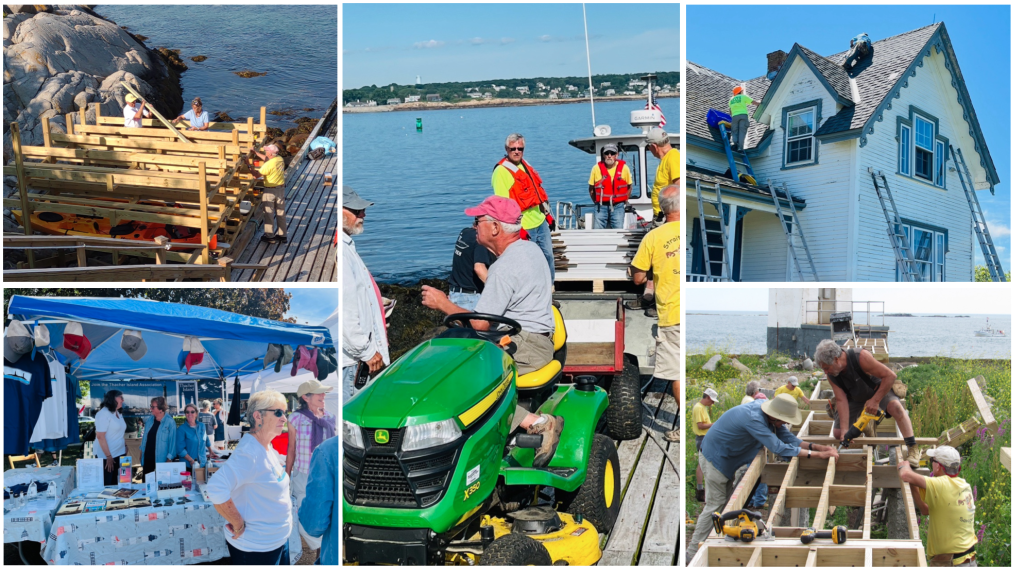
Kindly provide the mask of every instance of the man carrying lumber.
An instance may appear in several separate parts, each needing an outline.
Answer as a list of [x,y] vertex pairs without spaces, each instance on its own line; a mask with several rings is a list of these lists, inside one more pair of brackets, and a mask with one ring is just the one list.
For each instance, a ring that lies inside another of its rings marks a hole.
[[931,567],[955,566],[964,567],[977,567],[977,562],[975,549],[978,542],[974,529],[975,506],[971,485],[958,476],[961,464],[959,452],[951,446],[941,446],[926,453],[933,461],[932,477],[924,477],[914,471],[906,460],[898,466],[900,479],[909,484],[915,505],[922,515],[930,515],[926,549]]
[[792,396],[797,400],[802,400],[806,405],[810,406],[810,401],[805,395],[802,389],[796,386],[798,381],[797,377],[792,376],[787,379],[786,384],[775,391],[776,395],[783,394],[788,394]]
[[124,96],[126,104],[123,110],[123,114],[125,122],[123,127],[136,128],[142,128],[142,117],[148,118],[152,116],[150,112],[146,107],[146,100],[139,100],[133,93],[129,93]]
[[919,466],[921,455],[920,447],[916,443],[910,418],[897,397],[891,390],[896,380],[895,373],[875,359],[871,353],[859,348],[850,348],[845,351],[831,339],[821,340],[816,349],[814,358],[825,373],[834,392],[836,416],[833,427],[833,436],[838,439],[845,437],[851,426],[865,411],[871,414],[883,412],[894,418],[908,448],[907,460],[915,469]]
[[714,424],[705,436],[697,459],[703,472],[706,491],[706,505],[697,522],[689,545],[686,551],[686,563],[690,562],[712,529],[712,515],[723,510],[731,494],[729,486],[730,477],[734,479],[734,487],[742,478],[736,471],[753,461],[763,447],[782,457],[838,458],[838,452],[834,447],[803,442],[783,426],[787,423],[799,427],[803,422],[795,399],[789,395],[779,395],[770,401],[758,400],[729,409]]

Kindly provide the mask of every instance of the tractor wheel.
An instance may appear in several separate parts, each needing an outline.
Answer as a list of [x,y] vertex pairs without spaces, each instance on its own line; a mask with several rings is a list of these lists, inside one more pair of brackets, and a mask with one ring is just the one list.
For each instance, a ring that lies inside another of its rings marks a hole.
[[609,406],[605,414],[608,433],[614,440],[631,440],[640,437],[643,431],[643,410],[642,397],[640,391],[640,375],[638,366],[628,360],[624,362],[622,372],[612,378],[608,391]]
[[552,565],[551,557],[542,543],[528,536],[517,533],[510,533],[495,540],[485,549],[479,565],[508,566],[548,566]]
[[590,521],[599,532],[606,533],[612,529],[620,509],[622,488],[618,456],[613,441],[604,435],[596,434],[592,444],[585,481],[576,493],[566,493],[562,500],[569,503],[564,512],[571,514],[581,513],[586,520]]

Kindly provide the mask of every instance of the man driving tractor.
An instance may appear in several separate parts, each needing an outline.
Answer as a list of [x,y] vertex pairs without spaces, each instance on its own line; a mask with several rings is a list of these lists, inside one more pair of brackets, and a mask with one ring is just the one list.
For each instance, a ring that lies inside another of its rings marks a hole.
[[[498,196],[490,196],[479,205],[465,210],[466,215],[473,217],[478,242],[498,257],[489,269],[486,283],[475,309],[467,310],[452,303],[442,291],[426,285],[422,286],[422,305],[449,315],[472,312],[502,316],[515,321],[522,327],[522,331],[510,337],[515,349],[513,357],[520,375],[541,369],[551,361],[554,353],[553,337],[555,322],[552,310],[552,282],[543,253],[535,243],[520,240],[522,211],[514,200]],[[542,445],[536,451],[534,466],[544,466],[552,459],[564,425],[564,418],[533,414],[517,405],[511,428],[521,427],[531,434],[543,435]],[[487,320],[470,320],[473,329],[485,332],[492,327]]]

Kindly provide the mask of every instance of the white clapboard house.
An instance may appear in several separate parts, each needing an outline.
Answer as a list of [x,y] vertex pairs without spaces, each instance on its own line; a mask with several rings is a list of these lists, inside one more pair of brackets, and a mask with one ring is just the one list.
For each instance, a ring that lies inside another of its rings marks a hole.
[[[1003,276],[974,191],[994,191],[999,180],[944,23],[939,23],[869,43],[870,48],[851,56],[846,50],[825,58],[796,43],[786,52],[768,54],[767,75],[741,81],[687,61],[686,148],[687,281],[973,281],[975,249],[980,249],[995,281]],[[715,110],[728,114],[733,87],[742,84],[759,105],[749,107],[750,128],[746,137],[746,157],[726,151]],[[837,48],[846,48],[846,39],[837,39]]]

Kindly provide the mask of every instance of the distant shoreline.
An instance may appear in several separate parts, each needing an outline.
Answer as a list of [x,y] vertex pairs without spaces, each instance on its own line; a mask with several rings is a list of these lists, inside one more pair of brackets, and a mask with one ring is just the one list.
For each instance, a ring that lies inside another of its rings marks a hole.
[[[473,100],[455,103],[447,102],[424,102],[406,103],[395,105],[381,105],[369,107],[342,107],[343,113],[370,113],[400,111],[425,111],[455,109],[467,109],[532,106],[583,103],[588,102],[590,98],[581,98],[546,100],[493,98],[489,100]],[[600,102],[637,100],[646,101],[646,96],[638,95],[634,96],[603,96],[594,98],[595,103]],[[659,96],[663,99],[679,99],[678,92]]]

